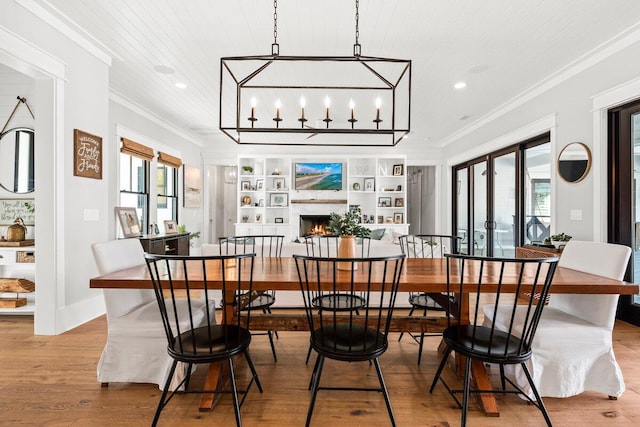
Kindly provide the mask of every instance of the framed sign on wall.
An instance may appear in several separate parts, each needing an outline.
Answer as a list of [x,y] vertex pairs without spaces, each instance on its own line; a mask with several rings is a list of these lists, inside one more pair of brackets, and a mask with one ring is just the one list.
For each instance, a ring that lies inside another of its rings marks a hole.
[[34,199],[0,199],[0,225],[12,225],[17,217],[21,218],[26,226],[35,225],[35,206]]
[[74,176],[87,177],[87,178],[102,179],[102,138],[74,128]]

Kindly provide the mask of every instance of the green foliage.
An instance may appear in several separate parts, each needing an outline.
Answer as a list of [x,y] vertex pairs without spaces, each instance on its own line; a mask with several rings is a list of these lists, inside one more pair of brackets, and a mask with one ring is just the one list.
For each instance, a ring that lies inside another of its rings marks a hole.
[[567,242],[573,237],[564,233],[560,233],[551,236],[545,239],[545,243],[552,243],[552,241]]
[[333,212],[331,213],[327,229],[330,232],[336,235],[350,235],[358,237],[365,237],[369,235],[370,230],[360,225],[360,220],[361,216],[359,211],[346,211],[343,215]]

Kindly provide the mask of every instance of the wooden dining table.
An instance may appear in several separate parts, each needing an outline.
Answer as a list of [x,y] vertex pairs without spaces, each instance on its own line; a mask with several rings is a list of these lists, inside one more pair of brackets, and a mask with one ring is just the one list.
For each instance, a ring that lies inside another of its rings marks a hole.
[[[634,295],[640,292],[637,284],[605,278],[566,268],[558,267],[553,278],[551,293],[572,294],[609,294]],[[447,260],[443,258],[412,258],[404,260],[399,282],[399,292],[417,292],[438,293],[447,291]],[[258,291],[275,290],[300,291],[299,281],[295,260],[291,258],[255,258],[253,269],[253,290]],[[89,282],[91,288],[130,289],[152,289],[151,278],[146,264],[93,278]],[[479,389],[491,389],[488,373],[483,363],[472,363],[472,376]],[[275,315],[265,319],[272,328],[275,321],[278,328],[298,330],[304,329],[300,316],[289,316],[288,321],[279,321]],[[403,321],[394,323],[396,330],[404,331],[417,325],[427,332],[429,327],[442,328],[442,322],[428,323],[429,319],[418,323],[407,318]],[[480,403],[487,415],[498,416],[499,411],[493,394],[479,394]],[[503,275],[502,292],[516,292],[516,284],[518,280],[518,273],[515,269]],[[211,364],[205,386],[213,390],[221,379],[221,364]],[[207,261],[207,278],[210,283],[221,283],[221,270],[215,261]],[[490,286],[486,291],[491,292],[491,286],[497,286],[498,271],[485,267],[483,281]],[[354,276],[355,287],[364,286],[368,279],[369,270],[361,267]],[[194,288],[201,286],[202,272],[195,269],[189,272],[189,285]],[[200,410],[209,410],[213,407],[214,395],[203,395],[200,406]],[[351,279],[349,272],[338,272],[337,282],[343,281],[346,288]],[[384,273],[380,271],[371,271],[371,282],[381,281]],[[452,273],[456,273],[457,264],[452,262],[450,266]],[[473,264],[468,264],[467,274],[473,274]],[[470,291],[473,286],[472,280],[465,281]],[[246,270],[241,277],[250,278]],[[250,263],[243,263],[244,268],[250,268]],[[528,292],[526,286],[519,291]],[[252,328],[254,328],[254,318],[252,314]],[[235,274],[231,268],[228,274]]]

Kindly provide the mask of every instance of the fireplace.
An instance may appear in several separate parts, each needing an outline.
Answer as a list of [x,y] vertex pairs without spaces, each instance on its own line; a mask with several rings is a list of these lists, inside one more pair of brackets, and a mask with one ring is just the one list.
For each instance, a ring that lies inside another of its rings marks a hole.
[[303,237],[311,235],[322,235],[329,234],[326,230],[326,226],[328,225],[330,216],[328,215],[300,215],[299,228],[299,235]]

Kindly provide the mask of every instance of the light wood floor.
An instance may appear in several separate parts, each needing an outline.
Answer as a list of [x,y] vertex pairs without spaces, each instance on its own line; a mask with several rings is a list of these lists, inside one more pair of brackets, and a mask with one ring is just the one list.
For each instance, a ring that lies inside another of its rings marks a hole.
[[[104,316],[59,336],[33,336],[32,318],[24,316],[0,316],[0,426],[145,426],[150,424],[159,396],[158,387],[146,384],[114,384],[102,389],[96,379],[96,365],[105,341],[106,321]],[[276,344],[279,360],[274,364],[266,337],[257,335],[252,342],[252,355],[265,390],[263,395],[252,389],[242,409],[244,426],[303,426],[310,397],[307,386],[312,367],[304,364],[308,341],[307,332],[281,332]],[[429,338],[420,368],[416,363],[417,344],[406,336],[399,344],[395,333],[388,352],[380,359],[399,426],[459,426],[459,410],[440,384],[432,395],[427,392],[437,364],[436,347],[439,338]],[[640,424],[640,329],[619,321],[614,331],[615,351],[625,377],[627,389],[618,401],[609,401],[605,395],[589,393],[566,399],[544,399],[555,426],[628,426]],[[312,422],[312,426],[388,426],[389,422],[382,396],[378,393],[320,391]],[[163,412],[159,424],[165,426],[234,426],[231,398],[224,395],[213,412],[198,412],[198,396],[175,397]],[[501,418],[486,418],[474,405],[469,414],[469,426],[539,426],[544,424],[538,409],[514,396],[498,396]],[[322,380],[336,384],[376,383],[375,369],[366,363],[340,363],[328,361]],[[246,364],[240,363],[240,376],[246,378]],[[195,375],[202,380],[205,369],[201,368]]]

